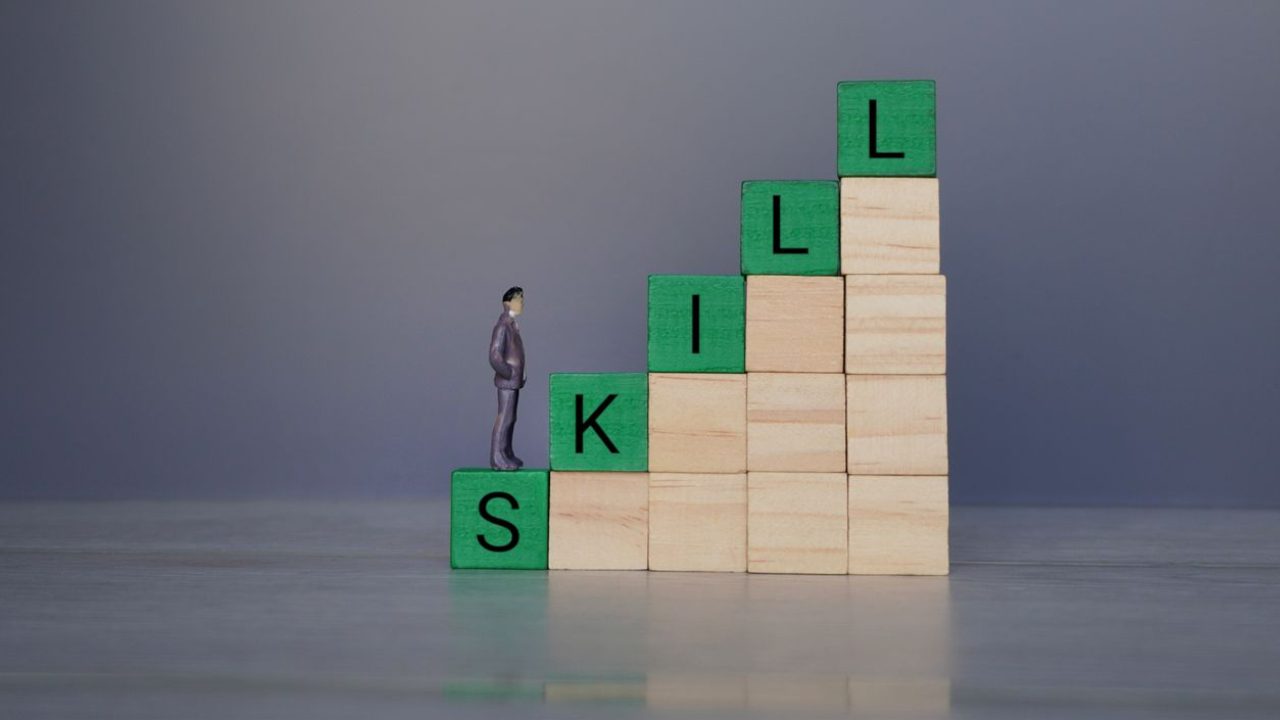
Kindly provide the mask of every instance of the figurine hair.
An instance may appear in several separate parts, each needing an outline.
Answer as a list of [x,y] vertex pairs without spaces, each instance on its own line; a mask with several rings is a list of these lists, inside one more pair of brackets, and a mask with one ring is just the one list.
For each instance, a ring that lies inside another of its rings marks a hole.
[[522,297],[524,292],[522,287],[517,286],[513,286],[506,291],[503,295],[502,300],[505,303],[510,301],[517,297]]

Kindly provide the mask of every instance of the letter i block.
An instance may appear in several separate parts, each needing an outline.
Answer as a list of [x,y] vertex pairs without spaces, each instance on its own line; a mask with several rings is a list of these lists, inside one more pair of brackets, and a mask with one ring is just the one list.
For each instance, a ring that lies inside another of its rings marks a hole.
[[646,471],[648,462],[648,377],[642,373],[559,373],[550,375],[550,439],[549,456],[552,469],[584,471]]
[[648,369],[652,372],[717,373],[740,373],[744,371],[745,336],[745,290],[742,276],[702,276],[650,275],[648,290]]
[[741,186],[741,270],[744,275],[760,274],[779,275],[837,275],[839,247],[839,201],[836,183],[829,181],[746,181]]
[[548,556],[548,517],[549,473],[545,470],[500,471],[487,469],[458,469],[453,472],[451,486],[451,529],[450,560],[452,568],[527,569],[546,569]]
[[931,80],[908,81],[840,82],[837,89],[837,175],[842,176],[904,176],[931,177],[936,175],[936,116],[935,83]]

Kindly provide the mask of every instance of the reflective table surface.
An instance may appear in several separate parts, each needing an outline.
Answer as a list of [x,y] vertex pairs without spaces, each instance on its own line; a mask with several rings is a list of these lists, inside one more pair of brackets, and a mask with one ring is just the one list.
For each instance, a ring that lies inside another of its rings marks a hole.
[[625,572],[452,571],[448,569],[447,504],[443,503],[100,503],[0,505],[0,716],[18,718],[141,717],[225,718],[671,717],[741,715],[764,717],[1280,718],[1280,513],[1264,511],[953,508],[951,576],[943,578],[837,577]]

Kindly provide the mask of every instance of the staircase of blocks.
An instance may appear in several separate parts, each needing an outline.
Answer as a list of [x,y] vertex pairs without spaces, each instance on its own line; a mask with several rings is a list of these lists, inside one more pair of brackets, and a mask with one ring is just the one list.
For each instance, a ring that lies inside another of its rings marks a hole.
[[837,86],[837,180],[746,181],[741,185],[741,274],[722,276],[653,275],[648,278],[648,373],[551,374],[549,385],[549,470],[456,469],[451,483],[451,566],[457,568],[684,571],[819,574],[941,575],[949,573],[945,278],[940,272],[934,81],[841,82]]

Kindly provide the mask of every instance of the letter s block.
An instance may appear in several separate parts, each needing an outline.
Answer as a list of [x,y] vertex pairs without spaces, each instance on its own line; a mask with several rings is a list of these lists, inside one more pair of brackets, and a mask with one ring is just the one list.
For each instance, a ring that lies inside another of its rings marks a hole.
[[557,373],[550,376],[549,422],[550,438],[549,456],[552,469],[560,471],[646,471],[648,462],[648,378],[644,373]]
[[502,471],[472,468],[454,470],[451,483],[451,528],[450,563],[453,568],[523,569],[546,569],[548,556],[548,517],[549,473],[545,470]]

